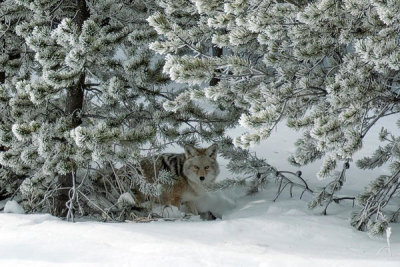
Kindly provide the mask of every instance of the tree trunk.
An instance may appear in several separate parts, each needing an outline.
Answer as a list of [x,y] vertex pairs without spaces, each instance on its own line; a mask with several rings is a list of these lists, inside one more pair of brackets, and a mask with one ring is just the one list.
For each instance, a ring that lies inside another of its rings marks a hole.
[[[212,50],[212,56],[214,56],[221,57],[223,53],[223,49],[213,45]],[[214,86],[218,84],[220,80],[221,79],[219,79],[215,77],[213,77],[209,83],[210,86]]]
[[[1,71],[0,74],[0,84],[4,84],[5,82],[5,71]],[[3,49],[7,48],[5,46],[5,39],[3,42]],[[4,24],[2,23],[4,23],[4,19],[2,19],[1,21],[0,19],[0,23]],[[4,0],[0,0],[0,5],[3,1],[4,3]]]
[[[5,76],[5,71],[1,71],[0,74],[0,84],[5,84],[5,80],[6,74]],[[2,188],[0,188],[0,201],[6,199],[6,193],[4,189]],[[3,41],[3,49],[5,49],[5,41]],[[0,23],[4,24],[4,20],[1,20]],[[1,150],[2,152],[1,148],[4,146],[0,145],[0,152]],[[1,3],[5,0],[0,0],[0,4]],[[2,168],[2,165],[0,165],[0,168]]]
[[[82,72],[76,85],[67,89],[65,112],[65,116],[71,116],[71,129],[75,128],[81,124],[82,122],[79,114],[83,107],[84,98],[85,78],[86,76],[84,72]],[[68,211],[66,205],[69,199],[69,192],[73,185],[73,178],[72,173],[66,173],[68,174],[58,176],[58,183],[61,187],[66,189],[61,189],[55,201],[55,215],[62,217],[66,217]],[[89,18],[90,14],[85,0],[77,0],[77,13],[74,20],[78,27],[78,35],[82,29],[83,24],[85,20]]]
[[[6,193],[5,193],[3,188],[0,188],[0,201],[5,199],[7,198]],[[0,73],[0,84],[4,84],[5,82],[5,72],[3,71],[1,72]],[[0,145],[0,151],[4,151],[2,149],[3,147],[4,146]],[[0,168],[2,168],[2,165],[0,165]],[[2,2],[1,0],[0,3]]]
[[[85,73],[82,73],[76,86],[67,89],[67,97],[66,102],[65,113],[67,116],[71,116],[71,129],[75,128],[81,124],[81,119],[79,116],[79,112],[82,110],[84,97]],[[69,192],[73,185],[73,178],[72,173],[66,173],[68,174],[58,176],[58,182],[62,189],[60,190],[56,200],[55,201],[55,215],[63,217],[67,215],[68,210],[67,209],[66,204],[69,199]]]
[[[0,188],[0,200],[4,200],[5,199],[9,196],[4,188]],[[6,78],[6,73],[3,69],[3,71],[0,71],[0,84],[5,84]],[[3,152],[8,150],[8,148],[2,144],[0,144],[0,152]],[[20,55],[18,54],[13,54],[11,55],[10,56],[10,60],[16,59],[20,57]],[[6,44],[5,39],[3,39],[3,44],[2,44],[4,52],[6,52]],[[1,21],[0,19],[0,23],[4,23],[5,22],[3,18]],[[0,0],[0,5],[3,1],[4,3],[4,0]],[[1,168],[3,168],[1,164],[0,167]],[[2,37],[5,38],[4,36]]]

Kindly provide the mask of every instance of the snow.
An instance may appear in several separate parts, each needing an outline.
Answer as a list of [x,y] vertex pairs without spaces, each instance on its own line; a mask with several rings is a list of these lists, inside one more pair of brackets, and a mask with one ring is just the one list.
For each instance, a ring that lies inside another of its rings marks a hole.
[[[392,257],[387,247],[386,238],[372,239],[365,233],[356,231],[349,225],[350,212],[357,210],[350,202],[332,203],[328,210],[328,216],[321,216],[321,209],[311,210],[307,209],[307,202],[312,196],[305,194],[302,200],[297,200],[301,192],[294,190],[294,198],[290,198],[285,191],[276,202],[272,202],[276,190],[272,186],[267,190],[254,196],[244,197],[240,190],[226,194],[219,193],[209,196],[201,209],[210,209],[222,218],[215,221],[202,221],[198,216],[188,220],[166,221],[157,221],[149,223],[107,223],[84,221],[69,223],[46,214],[40,215],[28,215],[0,213],[0,266],[193,266],[329,266],[352,267],[363,266],[370,267],[400,266],[400,224],[391,224],[392,234],[390,240]],[[288,164],[286,160],[293,148],[293,144],[297,134],[280,125],[280,129],[261,145],[253,148],[257,155],[267,158],[270,163],[282,170],[298,170]],[[362,189],[358,183],[365,183],[374,178],[382,169],[366,174],[355,168],[352,163],[353,172],[350,172],[344,190],[346,194]],[[317,180],[313,175],[319,167],[317,163],[301,169],[311,186],[316,186]],[[361,155],[369,154],[378,146],[374,135],[370,142],[365,142]],[[178,210],[172,208],[159,211],[172,217],[182,216]],[[230,177],[225,169],[219,178]],[[380,126],[370,130],[376,135]],[[120,198],[126,200],[130,198],[125,195]],[[240,198],[233,202],[232,197]]]
[[184,213],[180,211],[177,207],[173,206],[167,206],[157,205],[153,207],[152,212],[160,216],[165,217],[176,219],[177,218],[182,218],[184,215]]
[[[373,267],[400,266],[400,224],[391,224],[392,234],[390,238],[392,257],[387,247],[386,238],[372,239],[365,233],[356,231],[349,224],[350,213],[358,209],[351,206],[352,202],[332,203],[328,210],[328,216],[321,216],[321,209],[311,210],[307,209],[307,202],[312,196],[305,194],[302,200],[297,200],[301,192],[294,191],[294,198],[290,198],[285,191],[276,202],[271,202],[277,189],[271,188],[254,196],[244,197],[242,191],[211,195],[201,208],[210,209],[222,218],[215,221],[202,221],[198,216],[189,220],[165,221],[157,221],[149,223],[107,223],[84,221],[69,223],[46,214],[40,215],[28,215],[0,213],[0,266],[176,266],[308,266]],[[252,149],[258,156],[265,157],[269,163],[281,170],[298,171],[285,160],[293,150],[293,143],[299,135],[280,124],[278,131],[272,134],[270,138]],[[363,172],[352,165],[342,194],[358,193],[362,188],[359,183],[366,184],[386,169]],[[358,155],[370,155],[377,145],[376,137],[381,125],[371,129],[371,133]],[[314,187],[319,183],[314,175],[320,166],[318,162],[302,168],[304,178]],[[171,208],[158,211],[173,218],[182,216],[178,210]],[[224,165],[224,161],[219,159],[223,168],[219,179],[231,178]],[[121,196],[121,201],[130,199],[128,194]],[[395,125],[386,121],[385,126]],[[233,202],[232,197],[240,198]],[[4,200],[0,205],[4,206]]]
[[[279,170],[289,170],[295,172],[301,170],[305,179],[313,185],[326,185],[327,180],[319,181],[315,175],[319,170],[321,166],[322,160],[318,160],[305,166],[297,167],[290,165],[287,158],[295,152],[295,141],[302,136],[302,132],[297,132],[289,128],[282,121],[268,139],[261,142],[260,144],[250,148],[252,152],[256,153],[258,157],[267,159],[267,162]],[[382,127],[386,128],[390,132],[394,133],[398,132],[398,128],[396,124],[397,118],[392,116],[381,119],[373,126],[363,140],[363,145],[361,150],[356,152],[353,160],[350,164],[350,168],[346,174],[347,179],[341,192],[356,194],[360,193],[372,180],[383,174],[390,174],[389,164],[386,164],[381,167],[370,170],[363,170],[357,167],[355,162],[360,159],[366,156],[371,156],[378,146],[386,144],[379,141],[379,134]],[[238,128],[229,132],[233,137],[238,136],[245,130]],[[339,163],[339,169],[343,166]]]
[[318,211],[306,209],[306,200],[300,200],[283,195],[278,202],[272,202],[273,189],[238,200],[235,208],[216,221],[201,221],[197,216],[189,220],[167,221],[157,221],[149,223],[107,223],[84,221],[73,223],[64,221],[48,215],[25,215],[0,213],[0,266],[180,266],[349,266],[400,266],[400,225],[393,225],[391,241],[392,257],[387,250],[385,238],[375,240],[370,238],[364,233],[356,231],[349,225],[348,218],[352,208],[349,202],[339,205],[334,204],[328,210],[330,216],[322,216]]
[[5,213],[9,213],[24,214],[25,212],[23,208],[19,205],[17,201],[13,200],[8,200],[10,201],[7,201],[4,207],[4,211]]
[[135,205],[135,201],[133,197],[129,192],[124,192],[126,193],[121,194],[118,200],[118,203],[124,203],[122,202],[128,203],[132,205]]

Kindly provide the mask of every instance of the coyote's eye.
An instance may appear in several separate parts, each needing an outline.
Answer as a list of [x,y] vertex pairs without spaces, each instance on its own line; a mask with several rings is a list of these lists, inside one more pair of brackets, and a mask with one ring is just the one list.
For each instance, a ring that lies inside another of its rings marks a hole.
[[209,168],[209,166],[207,166],[206,165],[205,170],[208,170]]
[[199,167],[197,166],[193,166],[195,170],[199,170]]

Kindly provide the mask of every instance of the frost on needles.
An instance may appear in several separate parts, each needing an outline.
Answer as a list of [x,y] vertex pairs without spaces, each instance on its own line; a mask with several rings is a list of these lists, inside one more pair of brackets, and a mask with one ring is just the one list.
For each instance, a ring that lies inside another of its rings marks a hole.
[[[192,99],[185,99],[185,108],[173,109],[174,101],[183,94],[187,94],[188,87],[175,86],[163,71],[164,59],[149,49],[149,44],[158,40],[157,33],[146,21],[150,15],[161,10],[155,1],[117,1],[105,0],[47,1],[5,0],[0,5],[2,47],[0,73],[2,78],[0,86],[0,100],[2,116],[0,124],[0,142],[6,149],[0,153],[0,193],[6,197],[17,196],[21,198],[23,206],[28,212],[48,212],[73,219],[74,215],[94,216],[108,220],[124,220],[136,207],[132,198],[137,190],[150,198],[160,195],[159,184],[169,182],[168,173],[163,173],[155,183],[147,182],[137,169],[141,158],[155,156],[165,149],[166,145],[217,141],[222,138],[224,130],[235,125],[236,118],[232,108],[224,111],[215,106],[215,111],[203,111]],[[192,95],[204,95],[199,91],[192,90]]]
[[[279,122],[285,121],[290,128],[303,133],[303,137],[296,142],[297,150],[289,160],[296,165],[305,165],[320,158],[323,162],[317,175],[319,179],[333,180],[321,192],[314,192],[318,204],[332,201],[332,195],[343,187],[344,173],[356,152],[362,147],[363,140],[371,128],[383,117],[399,114],[399,69],[400,49],[398,45],[398,25],[400,21],[400,6],[394,2],[348,0],[344,1],[327,0],[309,1],[298,0],[276,1],[271,0],[255,1],[234,0],[230,1],[210,0],[176,1],[160,1],[163,12],[155,11],[148,21],[162,38],[149,45],[153,50],[165,56],[166,62],[163,70],[172,80],[194,86],[207,84],[212,77],[221,80],[216,86],[205,86],[202,96],[228,109],[233,107],[241,113],[238,123],[250,131],[235,140],[236,146],[247,147],[267,138]],[[378,167],[381,162],[391,161],[392,173],[378,178],[359,198],[360,212],[353,217],[352,224],[358,229],[382,233],[387,224],[381,223],[396,220],[399,214],[399,204],[395,197],[399,194],[399,156],[396,149],[386,147],[378,149],[374,155],[359,162],[360,166]],[[207,49],[209,43],[224,49],[221,57],[211,56]],[[392,135],[389,141],[391,147],[399,146],[399,139]],[[394,209],[390,217],[384,214],[392,212],[387,208],[389,201]],[[185,96],[194,99],[201,94],[193,93]],[[175,103],[174,110],[178,110],[179,103]]]
[[[136,207],[132,197],[137,190],[152,198],[160,195],[158,183],[168,183],[167,172],[155,183],[148,183],[137,170],[141,157],[157,155],[169,145],[204,142],[218,142],[222,156],[230,160],[228,167],[234,174],[244,175],[245,180],[229,179],[216,187],[246,183],[250,192],[255,192],[271,179],[279,182],[278,196],[286,186],[297,186],[315,195],[310,207],[324,206],[324,213],[332,201],[339,201],[337,195],[346,180],[345,173],[368,132],[381,118],[399,114],[399,66],[398,25],[400,21],[400,6],[394,2],[370,1],[298,0],[275,1],[271,0],[190,0],[135,1],[87,0],[66,1],[50,0],[6,0],[1,2],[0,108],[0,165],[0,194],[6,197],[18,195],[27,211],[46,211],[70,218],[77,214],[122,220]],[[378,167],[387,162],[391,164],[391,173],[380,176],[357,198],[361,210],[353,216],[352,225],[359,229],[381,234],[389,222],[397,220],[400,208],[398,203],[400,162],[398,150],[399,138],[383,129],[381,136],[383,144],[375,153],[357,163],[362,168]],[[310,189],[299,173],[294,174],[296,182],[245,149],[267,138],[279,122],[286,122],[289,127],[302,133],[290,162],[298,167],[322,159],[317,178],[328,181],[326,186],[318,190]],[[249,131],[233,141],[224,131],[238,125],[245,127]]]

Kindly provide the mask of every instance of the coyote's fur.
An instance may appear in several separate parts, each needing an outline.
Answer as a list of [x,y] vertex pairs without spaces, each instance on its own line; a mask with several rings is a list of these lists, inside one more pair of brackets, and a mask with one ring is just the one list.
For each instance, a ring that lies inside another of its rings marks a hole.
[[205,195],[207,187],[214,182],[219,172],[219,166],[216,160],[217,154],[217,145],[215,144],[207,148],[197,148],[190,145],[185,145],[184,150],[185,154],[162,154],[154,160],[148,159],[141,161],[141,167],[142,171],[147,180],[154,182],[158,174],[162,169],[171,172],[175,181],[171,186],[166,185],[159,200],[160,204],[167,205],[172,205],[179,208],[181,204],[185,205],[187,212],[197,215],[198,211],[196,207],[196,201]]

